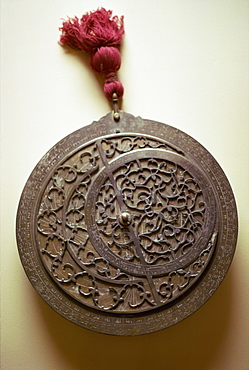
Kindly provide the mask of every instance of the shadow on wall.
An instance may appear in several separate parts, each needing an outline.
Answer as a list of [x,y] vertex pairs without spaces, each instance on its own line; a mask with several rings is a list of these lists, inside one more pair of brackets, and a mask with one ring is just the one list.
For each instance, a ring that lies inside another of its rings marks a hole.
[[106,370],[111,370],[115,369],[124,370],[205,370],[212,369],[224,345],[230,318],[233,291],[232,280],[233,268],[231,268],[224,282],[209,301],[190,317],[171,327],[155,333],[133,337],[120,337],[101,334],[84,329],[68,321],[55,312],[34,292],[34,300],[40,310],[44,325],[47,329],[49,341],[54,343],[54,350],[64,364],[62,370],[93,370],[97,369]]

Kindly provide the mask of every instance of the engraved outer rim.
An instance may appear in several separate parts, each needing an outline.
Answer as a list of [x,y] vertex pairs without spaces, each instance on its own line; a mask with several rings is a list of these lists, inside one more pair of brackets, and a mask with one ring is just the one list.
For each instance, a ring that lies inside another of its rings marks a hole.
[[[222,282],[232,261],[236,245],[238,228],[236,204],[231,187],[222,169],[213,157],[201,144],[185,133],[171,126],[161,123],[143,119],[121,112],[121,118],[119,123],[115,122],[111,113],[88,126],[82,128],[67,136],[54,146],[40,161],[31,174],[24,188],[18,207],[16,228],[18,249],[24,269],[31,283],[43,299],[57,312],[67,319],[85,328],[102,333],[114,335],[136,335],[154,332],[170,326],[182,320],[192,314],[210,298]],[[53,169],[66,157],[85,144],[102,136],[120,133],[136,133],[150,135],[162,139],[183,151],[188,158],[203,171],[209,180],[216,197],[218,212],[219,231],[217,244],[213,255],[206,270],[196,284],[189,289],[187,293],[160,309],[134,315],[120,315],[98,311],[82,305],[68,295],[52,280],[41,261],[34,243],[34,229],[36,204],[45,182]]]

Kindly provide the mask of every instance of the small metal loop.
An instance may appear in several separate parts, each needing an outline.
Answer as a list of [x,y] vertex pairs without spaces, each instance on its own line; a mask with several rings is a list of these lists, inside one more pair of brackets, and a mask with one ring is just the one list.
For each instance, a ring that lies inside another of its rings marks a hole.
[[113,113],[114,111],[113,116],[115,121],[119,121],[120,120],[119,107],[118,101],[118,97],[116,93],[113,93],[112,98],[112,103]]

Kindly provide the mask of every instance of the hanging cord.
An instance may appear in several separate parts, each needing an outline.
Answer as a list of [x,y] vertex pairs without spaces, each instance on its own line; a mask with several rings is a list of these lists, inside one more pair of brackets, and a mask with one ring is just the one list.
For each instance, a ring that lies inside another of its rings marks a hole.
[[124,91],[122,83],[118,80],[117,71],[119,70],[121,63],[121,57],[119,49],[124,32],[123,16],[119,18],[116,16],[112,16],[112,11],[108,11],[103,8],[101,8],[96,11],[84,14],[81,18],[68,18],[68,20],[63,22],[61,29],[60,27],[61,34],[59,43],[81,51],[90,54],[90,65],[93,70],[101,74],[104,79],[104,93],[107,99],[113,102],[113,110],[118,111],[118,101],[122,98]]

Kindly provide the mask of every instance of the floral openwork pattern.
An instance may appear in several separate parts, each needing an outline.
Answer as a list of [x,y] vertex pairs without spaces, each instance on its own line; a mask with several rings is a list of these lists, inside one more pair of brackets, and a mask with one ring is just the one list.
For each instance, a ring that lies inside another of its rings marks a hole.
[[[154,309],[166,304],[180,296],[196,282],[207,266],[214,250],[217,236],[213,194],[207,183],[205,175],[189,163],[183,152],[161,139],[133,134],[119,135],[101,138],[86,145],[69,157],[54,170],[38,202],[37,230],[36,237],[38,249],[43,263],[53,280],[69,295],[82,304],[100,310],[121,313],[136,313]],[[129,215],[129,222],[121,221],[124,214]]]
[[[134,230],[147,265],[162,264],[173,261],[187,253],[194,245],[200,236],[202,231],[205,217],[205,204],[202,192],[197,182],[186,170],[175,164],[166,160],[142,159],[128,163],[114,172],[115,181],[122,196],[125,208],[132,214]],[[121,212],[113,185],[108,180],[101,186],[97,201],[97,224],[109,247],[122,258],[137,263],[141,263],[129,231],[121,225],[117,218],[117,214]]]

